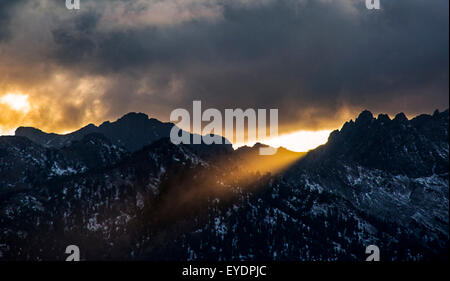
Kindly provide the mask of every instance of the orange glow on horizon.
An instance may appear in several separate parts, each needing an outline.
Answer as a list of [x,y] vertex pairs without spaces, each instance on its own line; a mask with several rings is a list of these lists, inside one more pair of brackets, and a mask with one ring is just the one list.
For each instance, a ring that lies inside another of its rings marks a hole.
[[[333,130],[322,130],[318,131],[298,131],[293,133],[281,135],[270,139],[266,139],[258,141],[259,142],[276,148],[283,147],[289,150],[297,152],[306,152],[326,143],[330,134]],[[235,149],[245,145],[249,146],[253,146],[256,142],[251,143],[237,144],[232,145]]]

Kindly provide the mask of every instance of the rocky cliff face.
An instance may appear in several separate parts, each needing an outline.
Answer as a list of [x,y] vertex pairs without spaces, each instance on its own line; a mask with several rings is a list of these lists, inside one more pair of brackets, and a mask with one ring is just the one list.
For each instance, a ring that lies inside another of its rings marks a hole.
[[[365,260],[365,247],[373,243],[380,247],[382,260],[415,260],[448,259],[449,228],[448,223],[449,176],[448,124],[449,110],[408,120],[401,113],[391,120],[385,114],[375,118],[366,110],[356,120],[345,124],[342,129],[331,134],[328,143],[303,156],[283,150],[273,157],[257,156],[253,152],[257,147],[232,151],[228,146],[216,148],[188,145],[173,145],[164,135],[165,126],[147,127],[154,122],[144,116],[131,114],[114,123],[106,123],[85,133],[68,136],[56,136],[38,133],[33,129],[19,129],[18,134],[26,137],[0,137],[0,259],[65,260],[64,247],[72,244],[79,245],[83,259],[210,260]],[[141,128],[145,136],[137,135],[130,127]],[[281,168],[263,163],[289,163]]]

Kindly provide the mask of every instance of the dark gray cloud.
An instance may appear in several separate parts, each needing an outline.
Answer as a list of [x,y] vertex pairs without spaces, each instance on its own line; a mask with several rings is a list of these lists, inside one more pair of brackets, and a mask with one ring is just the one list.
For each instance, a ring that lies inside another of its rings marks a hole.
[[0,1],[0,42],[7,39],[10,35],[10,29],[9,31],[11,17],[12,17],[14,13],[13,9],[22,2],[24,1],[21,0],[4,0]]
[[107,80],[99,96],[107,110],[105,117],[117,116],[130,110],[147,112],[167,120],[171,109],[182,106],[190,108],[193,99],[201,99],[207,107],[228,108],[279,108],[282,125],[287,129],[333,127],[342,121],[345,112],[353,113],[365,108],[378,112],[415,114],[448,107],[449,37],[448,0],[412,0],[382,1],[382,11],[367,11],[363,0],[328,1],[324,0],[206,1],[189,0],[182,11],[176,9],[178,0],[167,0],[162,8],[157,5],[158,1],[92,1],[84,0],[80,12],[70,14],[60,9],[57,24],[50,25],[51,40],[45,54],[45,60],[78,76],[100,76]]

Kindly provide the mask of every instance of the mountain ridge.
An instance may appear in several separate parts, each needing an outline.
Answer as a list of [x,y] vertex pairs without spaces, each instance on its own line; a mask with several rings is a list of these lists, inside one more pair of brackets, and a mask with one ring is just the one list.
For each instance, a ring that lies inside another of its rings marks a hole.
[[[161,138],[134,152],[126,151],[101,134],[90,134],[61,148],[46,148],[23,137],[0,137],[0,176],[0,244],[0,260],[64,260],[64,248],[70,244],[79,245],[83,260],[177,260],[181,261],[244,260],[364,260],[366,245],[378,245],[384,260],[448,260],[449,236],[448,219],[449,174],[440,167],[448,163],[448,110],[410,120],[400,114],[394,120],[380,114],[375,122],[372,113],[365,112],[331,135],[328,143],[304,155],[292,154],[281,149],[279,156],[255,156],[259,145],[235,150],[209,150],[193,145],[173,145],[168,138]],[[278,161],[286,164],[281,169],[269,165]]]
[[105,121],[99,127],[92,124],[83,127],[71,133],[63,135],[52,133],[46,133],[38,129],[31,127],[18,127],[14,135],[27,137],[35,142],[47,147],[60,148],[69,145],[71,141],[79,140],[84,136],[91,133],[99,133],[104,135],[117,145],[121,145],[131,152],[135,151],[161,138],[168,136],[174,124],[170,123],[165,123],[153,118],[149,118],[149,116],[143,113],[137,113],[131,112],[119,118],[115,122]]

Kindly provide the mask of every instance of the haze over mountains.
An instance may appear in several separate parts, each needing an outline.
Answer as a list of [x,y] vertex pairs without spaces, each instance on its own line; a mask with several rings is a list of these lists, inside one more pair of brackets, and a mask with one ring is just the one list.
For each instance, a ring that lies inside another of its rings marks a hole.
[[391,120],[386,114],[375,118],[367,110],[331,134],[328,143],[306,154],[292,152],[282,149],[274,156],[258,156],[258,147],[244,147],[234,151],[230,145],[173,145],[168,138],[172,124],[160,122],[143,114],[129,113],[115,122],[106,122],[98,127],[90,125],[68,135],[47,134],[33,128],[19,128],[13,137],[0,137],[0,260],[65,260],[65,246],[73,244],[80,246],[82,258],[89,260],[117,259],[174,260],[365,260],[365,247],[372,244],[379,246],[383,260],[425,260],[448,259],[449,235],[448,213],[449,185],[449,145],[448,140],[449,110],[408,120],[402,113]]

